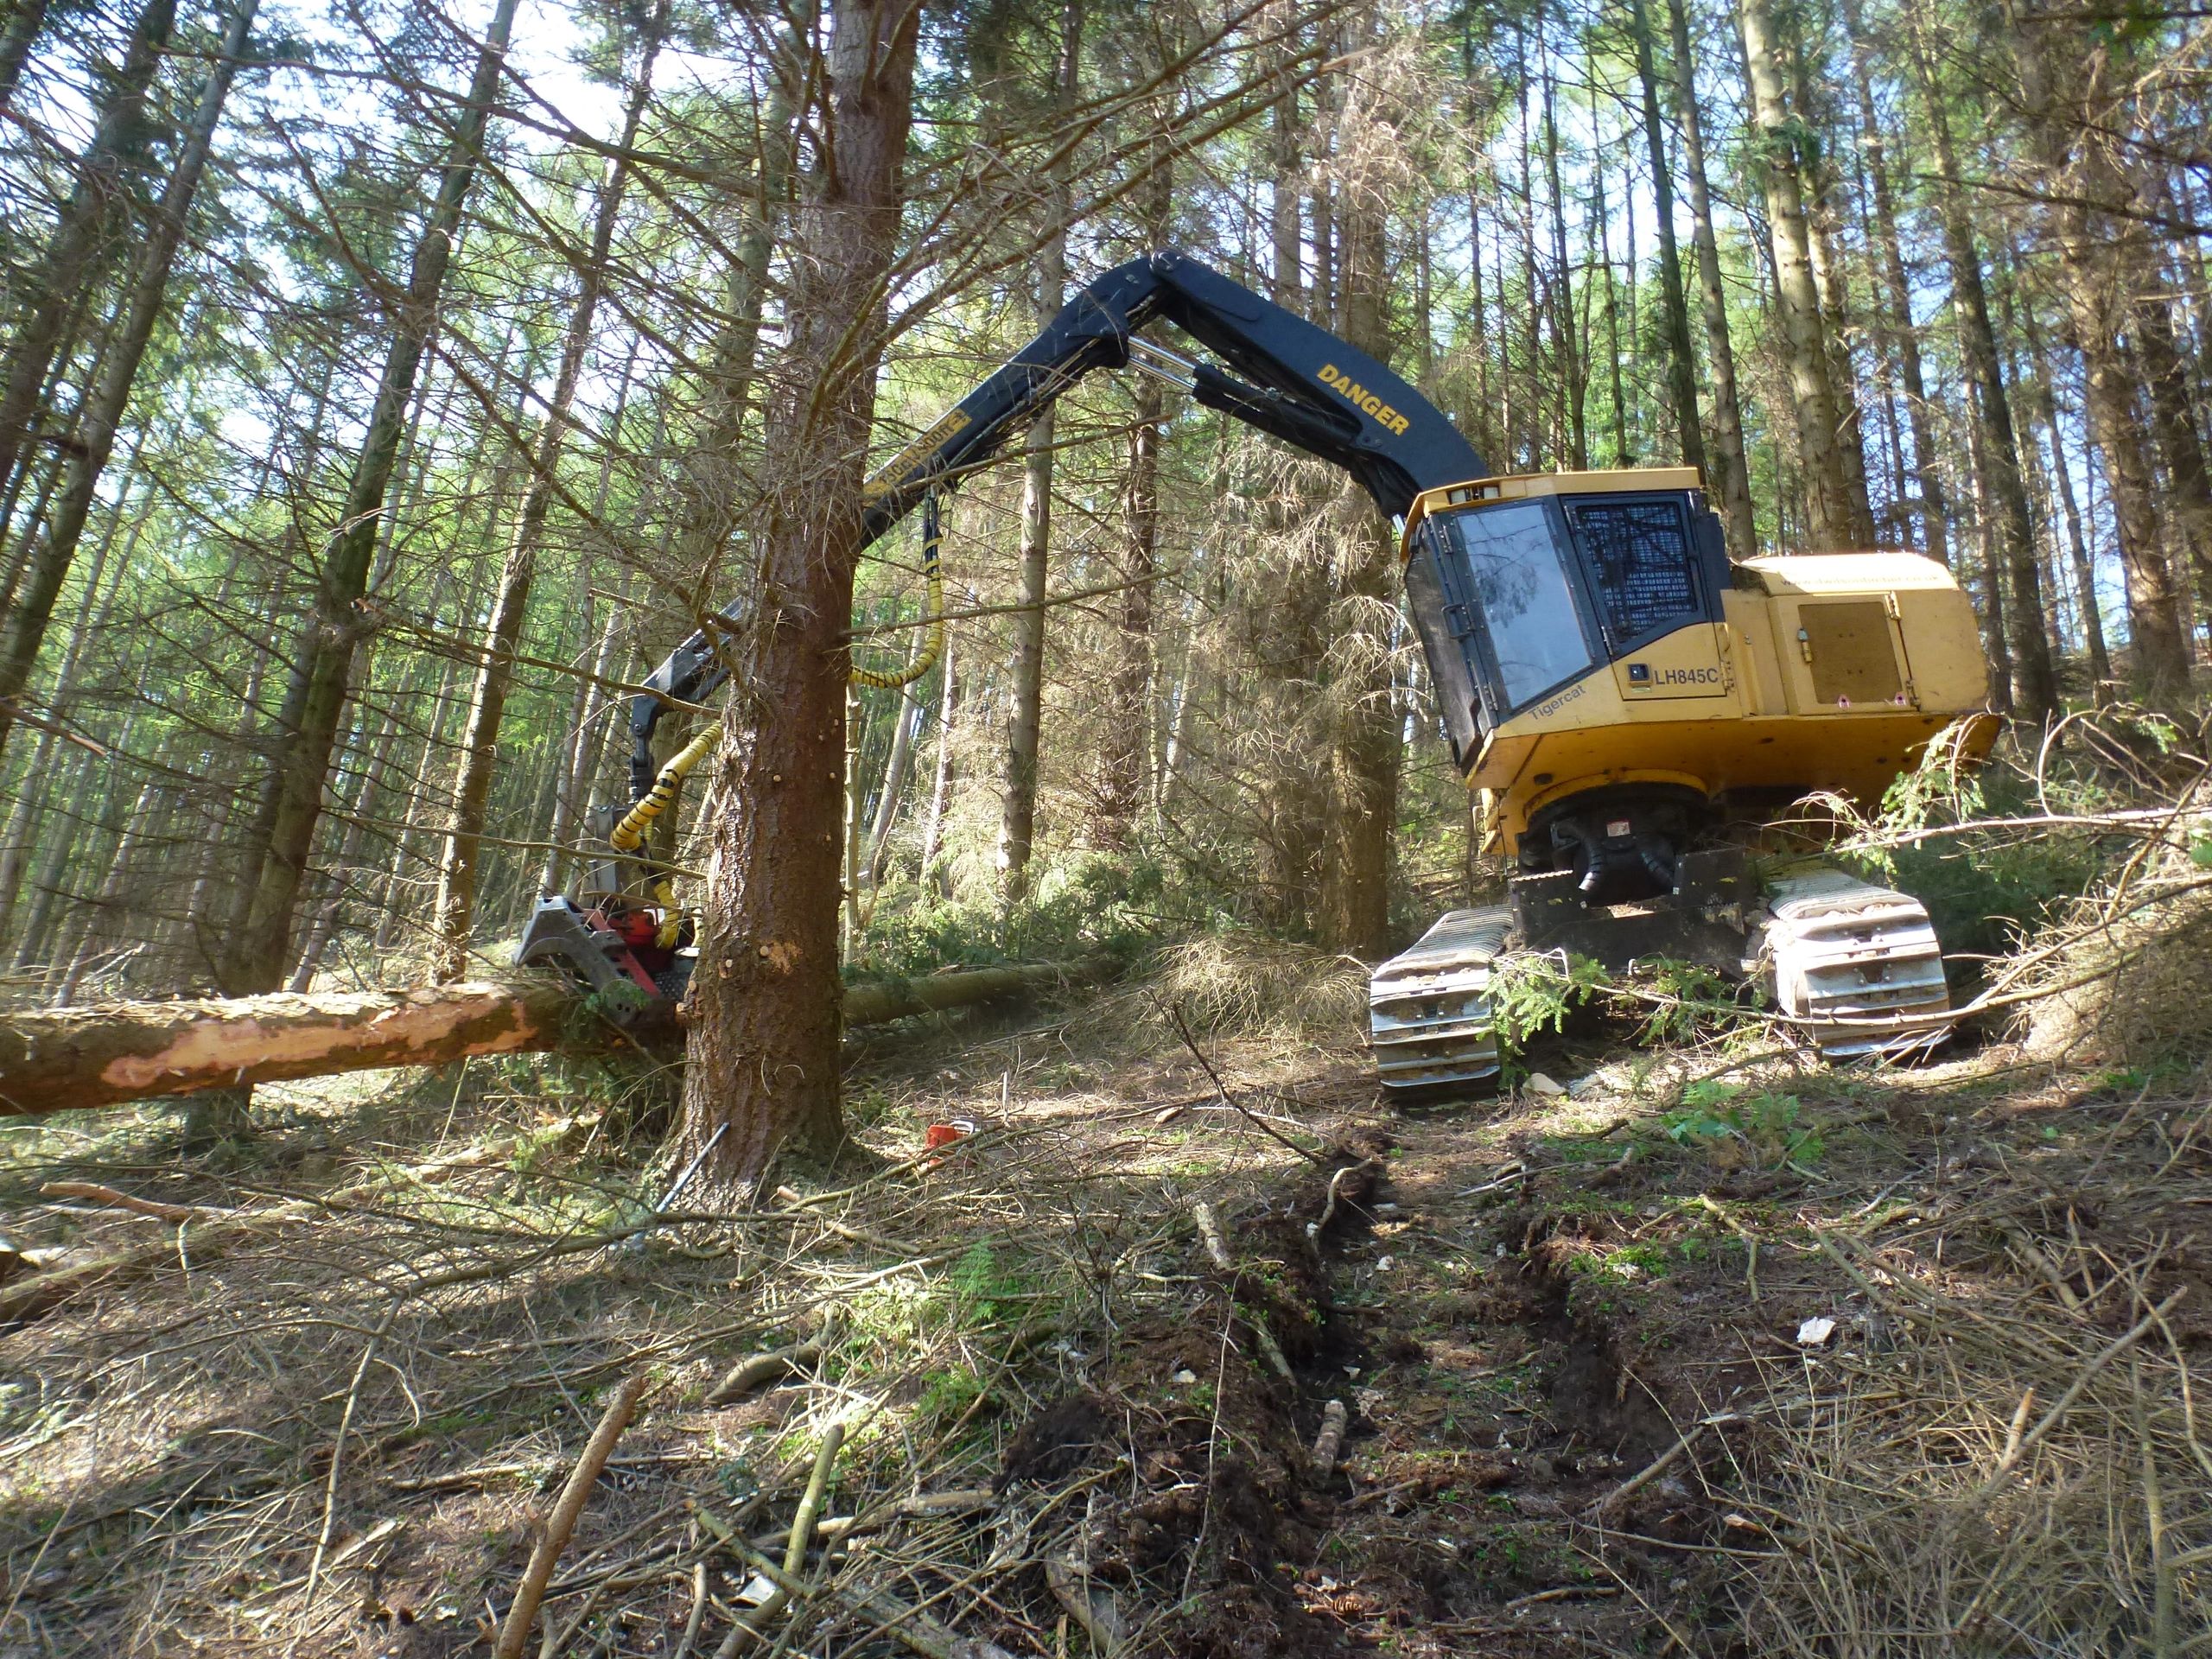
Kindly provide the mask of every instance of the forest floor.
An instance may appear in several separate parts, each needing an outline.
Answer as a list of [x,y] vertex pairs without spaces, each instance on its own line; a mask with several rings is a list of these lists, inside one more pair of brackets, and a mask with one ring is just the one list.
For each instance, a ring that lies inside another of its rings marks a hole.
[[[175,1114],[88,1115],[9,1135],[0,1187],[17,1246],[135,1251],[102,1286],[0,1336],[0,1653],[427,1655],[487,1652],[558,1487],[620,1378],[644,1370],[651,1385],[561,1560],[526,1652],[1084,1654],[1291,1655],[2200,1650],[2212,1631],[2212,1426],[2196,1421],[2212,1325],[2212,1090],[2190,1066],[2040,1058],[1995,1040],[1884,1072],[1772,1061],[1684,1090],[1715,1058],[1654,1053],[1621,1026],[1573,1025],[1528,1058],[1565,1090],[1407,1110],[1381,1102],[1360,1046],[1357,978],[1277,958],[1206,969],[1253,982],[1188,1044],[1156,1010],[1188,990],[1175,974],[1061,1011],[908,1024],[854,1048],[851,1122],[877,1164],[782,1185],[742,1217],[649,1208],[668,1183],[639,1080],[512,1063],[263,1091],[269,1132],[228,1160],[183,1157]],[[771,1586],[740,1541],[779,1563],[808,1474],[832,1424],[843,1429],[822,1534],[790,1611],[751,1644],[734,1620]],[[194,1209],[181,1226],[47,1186],[68,1179]],[[715,1385],[747,1355],[812,1342],[723,1404]],[[1339,1461],[1312,1457],[1333,1400],[1349,1418]],[[975,1132],[931,1155],[925,1130],[958,1119]],[[1219,1219],[1226,1271],[1201,1237],[1200,1206]]]

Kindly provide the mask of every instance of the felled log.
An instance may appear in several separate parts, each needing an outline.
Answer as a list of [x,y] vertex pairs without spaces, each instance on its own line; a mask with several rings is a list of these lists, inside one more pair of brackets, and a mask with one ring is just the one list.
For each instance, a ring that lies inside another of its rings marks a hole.
[[[606,1052],[628,1046],[674,1046],[682,1029],[673,1019],[624,1028],[588,1012],[579,992],[551,974],[531,971],[436,987],[357,993],[271,994],[242,998],[118,1003],[0,1015],[0,1116],[111,1106],[238,1084],[272,1083],[403,1065],[437,1065],[472,1055],[541,1052]],[[1046,964],[977,969],[851,988],[846,993],[846,1024],[858,1027],[1033,992],[1068,977],[1060,965]]]

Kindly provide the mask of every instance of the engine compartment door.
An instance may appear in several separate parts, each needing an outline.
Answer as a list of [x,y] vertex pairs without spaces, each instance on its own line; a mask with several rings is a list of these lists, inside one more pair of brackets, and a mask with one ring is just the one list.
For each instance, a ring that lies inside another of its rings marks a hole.
[[1916,707],[1898,624],[1895,598],[1886,593],[1846,597],[1787,600],[1777,602],[1774,612],[1779,653],[1792,712],[1834,715]]

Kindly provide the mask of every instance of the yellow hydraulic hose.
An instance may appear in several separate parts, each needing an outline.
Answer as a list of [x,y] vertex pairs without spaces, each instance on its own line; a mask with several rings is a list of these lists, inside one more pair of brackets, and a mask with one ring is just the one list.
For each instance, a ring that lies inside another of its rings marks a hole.
[[882,673],[853,666],[849,677],[852,683],[880,689],[897,689],[918,680],[935,664],[942,654],[945,639],[944,606],[940,561],[941,537],[936,496],[933,491],[924,501],[923,559],[928,628],[922,652],[915,660],[900,671]]
[[671,803],[680,783],[713,749],[721,734],[719,725],[705,728],[662,767],[652,789],[634,804],[610,834],[609,843],[617,852],[630,852],[640,846],[652,824]]

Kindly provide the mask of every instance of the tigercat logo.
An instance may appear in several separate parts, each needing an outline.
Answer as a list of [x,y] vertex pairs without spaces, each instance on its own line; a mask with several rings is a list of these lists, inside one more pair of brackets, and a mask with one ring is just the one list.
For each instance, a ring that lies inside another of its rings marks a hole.
[[1548,717],[1581,698],[1588,688],[1588,682],[1585,681],[1573,686],[1541,704],[1533,711],[1536,718]]
[[1393,435],[1402,435],[1409,429],[1409,418],[1345,375],[1332,364],[1325,364],[1316,377],[1320,382],[1339,394]]

